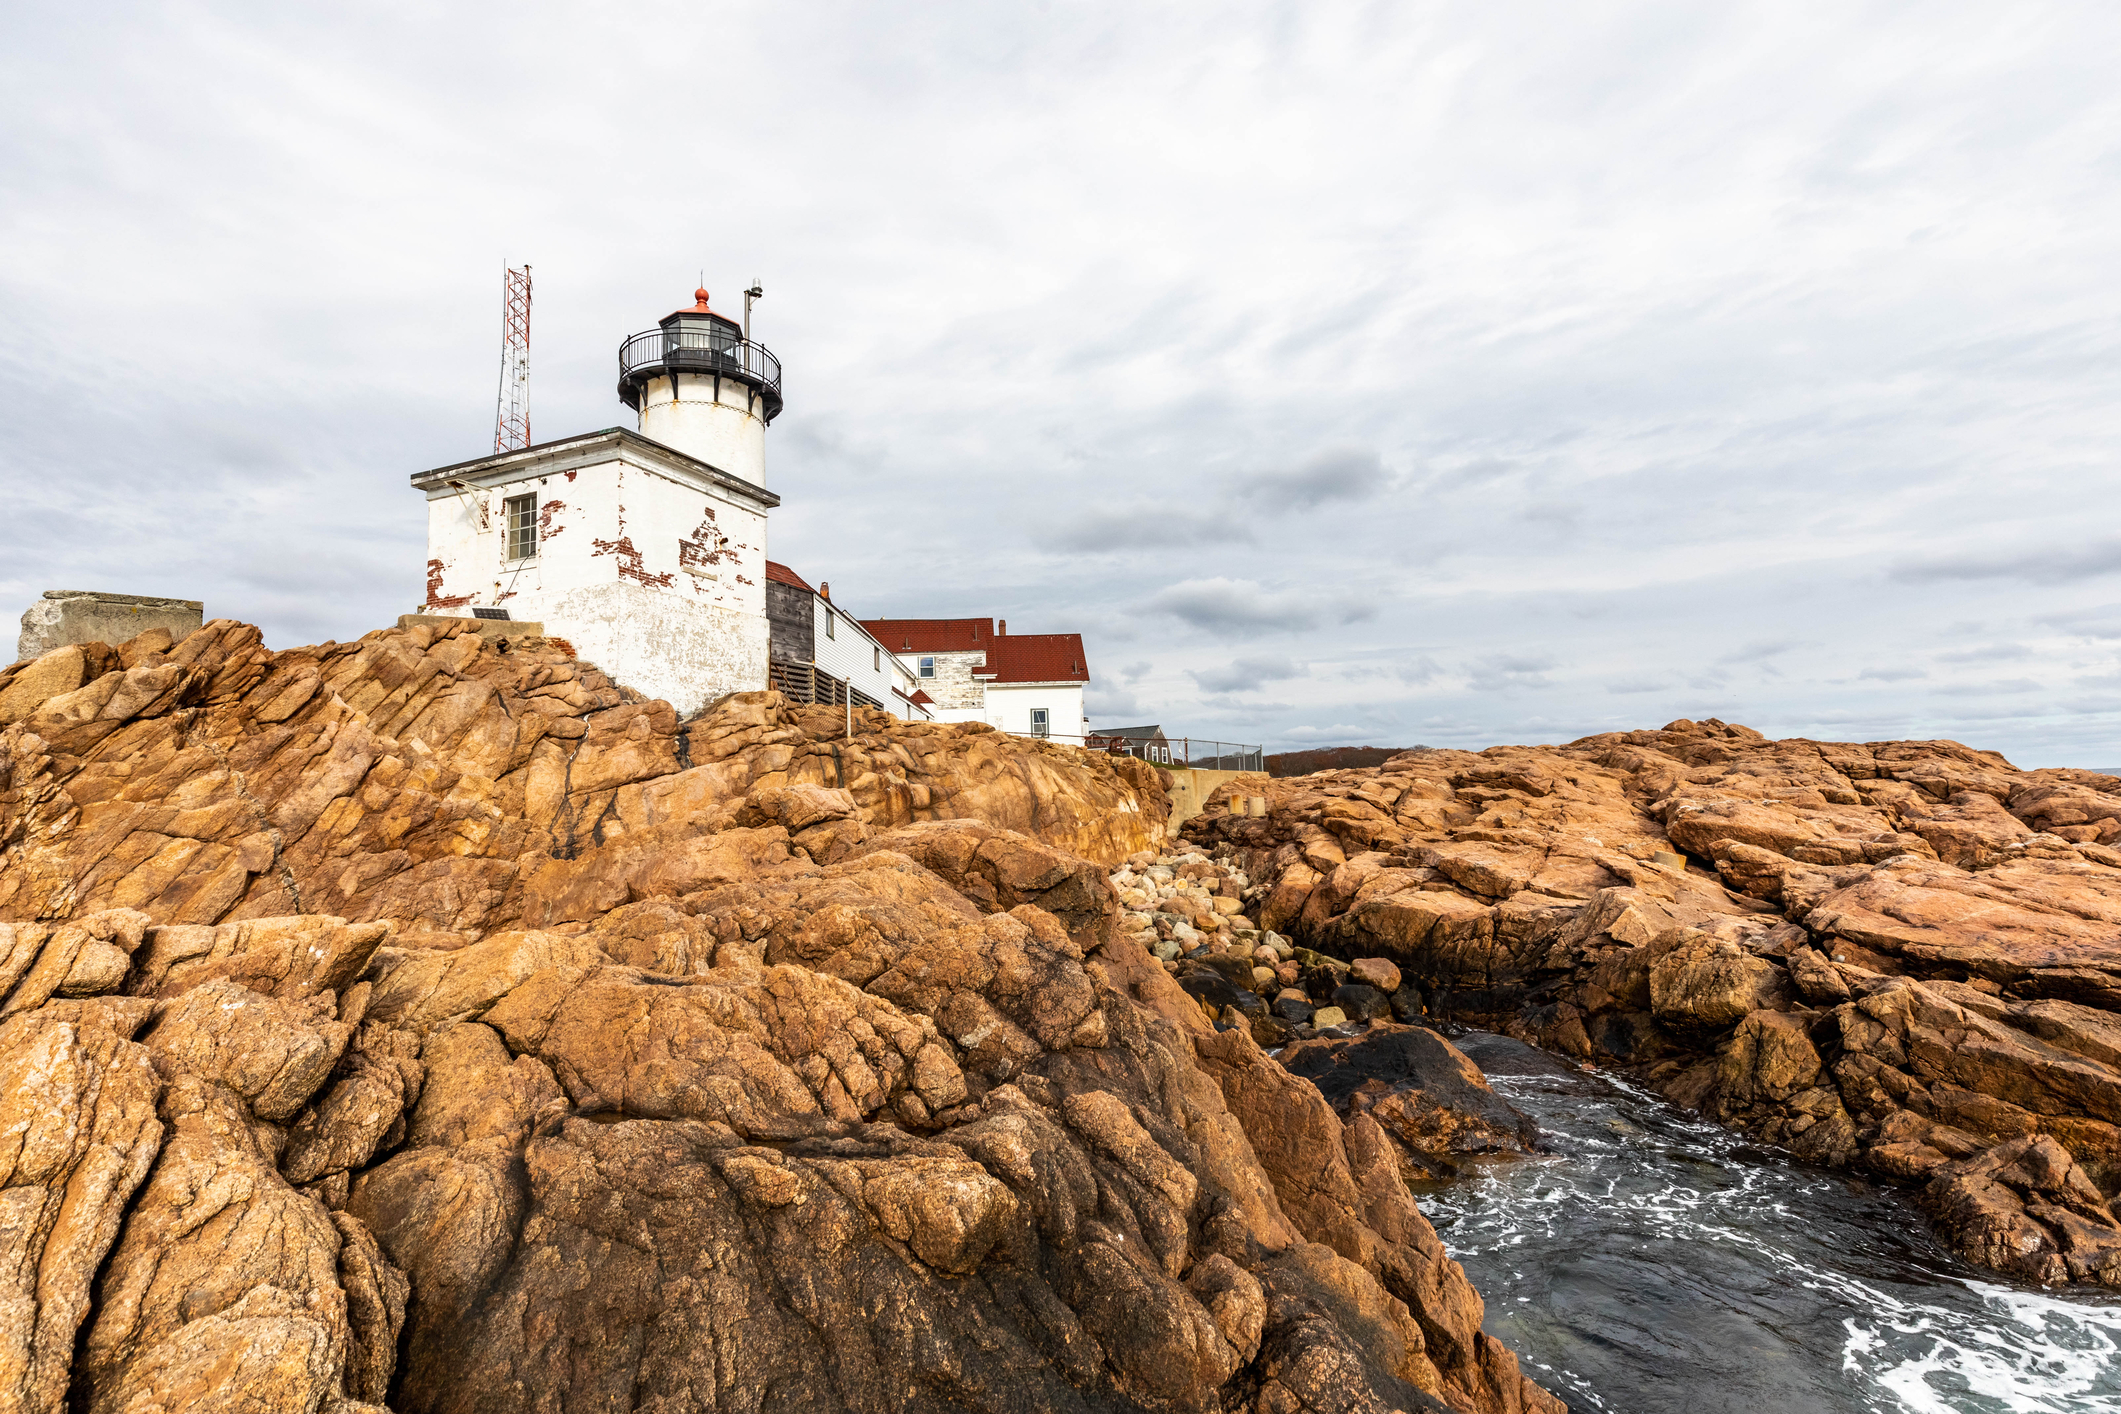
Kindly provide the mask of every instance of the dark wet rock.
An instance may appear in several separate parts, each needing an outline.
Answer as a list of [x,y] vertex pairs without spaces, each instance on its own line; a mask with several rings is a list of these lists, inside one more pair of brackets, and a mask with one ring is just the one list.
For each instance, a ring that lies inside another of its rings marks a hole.
[[1406,1150],[1415,1166],[1431,1176],[1449,1176],[1472,1156],[1523,1154],[1533,1149],[1537,1135],[1533,1122],[1493,1092],[1478,1067],[1439,1033],[1427,1028],[1377,1024],[1347,1040],[1319,1039],[1291,1044],[1278,1057],[1290,1073],[1311,1081],[1338,1112],[1368,1114]]
[[1351,983],[1336,988],[1330,999],[1330,1003],[1341,1008],[1352,1021],[1390,1020],[1392,1011],[1389,996],[1372,986]]
[[1272,1012],[1286,1023],[1297,1024],[1308,1022],[1317,1009],[1308,1000],[1300,995],[1283,995],[1276,998],[1271,1005]]

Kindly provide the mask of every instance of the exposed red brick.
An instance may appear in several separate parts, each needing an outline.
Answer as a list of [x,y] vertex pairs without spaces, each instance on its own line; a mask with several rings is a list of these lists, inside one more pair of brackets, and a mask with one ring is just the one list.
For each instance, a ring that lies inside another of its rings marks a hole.
[[426,606],[430,608],[456,608],[469,603],[473,596],[469,594],[454,596],[444,596],[441,592],[444,587],[445,564],[440,558],[431,558],[428,563]]
[[622,536],[614,541],[593,539],[593,555],[615,555],[618,559],[618,572],[622,578],[630,578],[646,586],[664,588],[673,587],[674,575],[668,572],[652,576],[642,567],[642,554],[633,544],[629,536]]

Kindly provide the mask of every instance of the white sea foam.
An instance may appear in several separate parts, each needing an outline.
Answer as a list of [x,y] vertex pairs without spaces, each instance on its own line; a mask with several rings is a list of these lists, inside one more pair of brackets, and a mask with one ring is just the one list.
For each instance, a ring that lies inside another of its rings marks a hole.
[[[1584,1325],[1600,1316],[1567,1307],[1548,1313],[1545,1279],[1582,1281],[1584,1250],[1652,1263],[1660,1253],[1704,1253],[1672,1274],[1671,1287],[1713,1309],[1700,1325],[1703,1341],[1736,1326],[1754,1332],[1762,1349],[1820,1382],[1834,1409],[1913,1414],[2121,1414],[2121,1307],[2098,1295],[2023,1290],[1980,1279],[1924,1238],[1909,1212],[1891,1196],[1748,1149],[1743,1138],[1672,1109],[1639,1087],[1606,1076],[1612,1095],[1585,1095],[1580,1082],[1498,1074],[1494,1086],[1562,1140],[1563,1154],[1494,1170],[1422,1198],[1453,1258],[1478,1267],[1475,1281],[1537,1378],[1585,1409],[1672,1408],[1670,1382],[1650,1369],[1659,1349],[1642,1351],[1643,1369],[1629,1372],[1625,1333]],[[1671,1334],[1653,1322],[1671,1319],[1670,1305],[1640,1314],[1652,1339]],[[1578,1373],[1579,1357],[1596,1354],[1606,1361],[1598,1373]],[[1741,1386],[1749,1373],[1741,1364],[1729,1373]]]
[[1952,1414],[1971,1409],[1991,1409],[2019,1414],[2053,1414],[2121,1410],[2121,1396],[2111,1392],[2121,1350],[2121,1310],[1974,1281],[1963,1282],[1994,1320],[1971,1322],[1963,1311],[1918,1303],[1898,1302],[1877,1293],[1879,1311],[1872,1318],[1850,1317],[1843,1370],[1887,1393],[1911,1414]]

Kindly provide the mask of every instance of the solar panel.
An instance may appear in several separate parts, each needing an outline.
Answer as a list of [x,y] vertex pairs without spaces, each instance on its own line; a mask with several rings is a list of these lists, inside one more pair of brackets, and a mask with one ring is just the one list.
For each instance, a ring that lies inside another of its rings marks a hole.
[[510,617],[509,613],[505,608],[491,607],[475,607],[472,612],[475,618],[486,620],[509,621]]

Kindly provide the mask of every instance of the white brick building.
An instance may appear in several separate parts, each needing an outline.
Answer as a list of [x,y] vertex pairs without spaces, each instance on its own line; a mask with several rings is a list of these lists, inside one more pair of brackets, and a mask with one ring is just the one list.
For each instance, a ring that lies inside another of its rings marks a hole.
[[413,476],[429,505],[426,612],[536,620],[618,681],[692,714],[726,692],[761,688],[767,684],[769,643],[766,603],[767,516],[780,500],[765,489],[764,431],[781,409],[778,363],[731,320],[712,311],[702,289],[691,307],[621,345],[619,398],[638,413],[638,431],[612,428],[480,458]]
[[984,721],[1006,732],[1082,744],[1089,730],[1082,695],[1090,676],[1080,634],[1008,635],[1006,620],[978,619],[925,620],[881,619],[865,621],[864,627],[891,651],[932,699],[937,721]]

